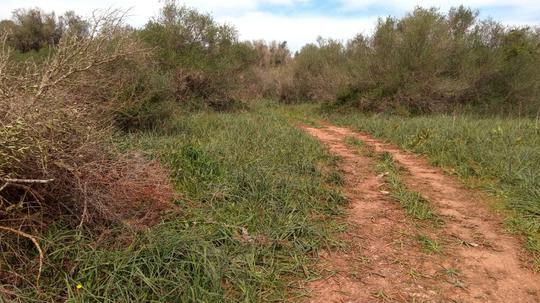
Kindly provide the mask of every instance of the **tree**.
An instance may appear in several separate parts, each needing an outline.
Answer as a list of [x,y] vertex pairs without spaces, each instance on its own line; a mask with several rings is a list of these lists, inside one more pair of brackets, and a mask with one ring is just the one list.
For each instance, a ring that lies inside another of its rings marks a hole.
[[64,15],[59,17],[58,26],[62,34],[69,33],[75,36],[81,38],[86,37],[90,34],[89,22],[78,15],[73,11],[68,11],[64,13]]
[[13,12],[13,20],[15,25],[12,42],[15,48],[22,52],[27,52],[33,50],[38,51],[46,45],[54,44],[58,42],[61,36],[58,31],[56,18],[54,13],[47,14],[37,8],[30,9],[18,9]]

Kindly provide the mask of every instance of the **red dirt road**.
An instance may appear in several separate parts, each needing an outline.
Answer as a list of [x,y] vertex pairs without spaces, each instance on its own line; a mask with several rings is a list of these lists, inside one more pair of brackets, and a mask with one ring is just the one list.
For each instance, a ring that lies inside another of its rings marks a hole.
[[[502,226],[502,218],[490,211],[485,195],[465,188],[454,179],[428,164],[425,160],[363,134],[344,128],[327,125],[321,128],[302,126],[304,130],[325,144],[332,153],[341,157],[341,167],[345,180],[344,191],[350,203],[347,220],[349,227],[344,239],[350,246],[347,250],[322,253],[320,266],[328,275],[323,279],[310,283],[311,295],[308,302],[525,302],[540,302],[540,276],[527,267],[527,254],[523,249],[520,240],[506,232]],[[396,163],[408,172],[402,179],[409,190],[418,192],[427,199],[443,223],[439,226],[419,222],[407,216],[401,205],[384,192],[384,176],[377,174],[374,170],[375,159],[362,154],[345,142],[347,137],[355,137],[377,153],[388,152],[392,154]],[[418,235],[424,235],[443,243],[443,253],[431,253],[424,251],[418,240]]]

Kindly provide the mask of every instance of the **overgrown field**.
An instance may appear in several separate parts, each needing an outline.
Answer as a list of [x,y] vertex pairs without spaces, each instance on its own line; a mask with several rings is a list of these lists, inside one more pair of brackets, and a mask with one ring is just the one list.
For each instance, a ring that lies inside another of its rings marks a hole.
[[509,227],[526,235],[529,248],[538,254],[540,250],[540,123],[533,119],[503,118],[493,118],[464,115],[455,116],[447,115],[433,115],[407,117],[395,115],[367,115],[359,112],[343,113],[319,111],[317,107],[304,105],[294,108],[295,116],[316,122],[316,117],[327,119],[334,123],[370,133],[374,136],[385,139],[407,150],[427,156],[432,164],[443,167],[451,174],[455,174],[469,186],[481,188],[500,198],[501,205],[510,212]]
[[[180,1],[164,0],[160,12],[139,29],[127,24],[129,11],[118,9],[98,10],[86,18],[75,12],[55,13],[36,8],[17,8],[10,19],[0,20],[0,301],[31,302],[150,302],[154,301],[247,302],[290,300],[303,295],[302,283],[317,275],[312,265],[319,249],[341,245],[334,234],[344,228],[340,222],[345,201],[338,188],[343,182],[335,159],[319,143],[295,127],[298,121],[316,126],[322,119],[368,132],[414,152],[427,155],[432,162],[461,177],[466,184],[484,189],[499,197],[509,218],[509,227],[528,237],[528,246],[540,256],[540,151],[539,106],[540,28],[533,26],[514,27],[479,17],[479,11],[461,6],[442,12],[435,8],[416,8],[404,16],[379,18],[371,35],[360,34],[346,42],[321,37],[293,54],[285,41],[242,41],[234,25],[218,23],[211,15],[182,5]],[[408,193],[395,178],[393,185],[410,208],[418,207],[421,215],[431,216],[420,197]],[[506,119],[446,114],[463,112],[514,117]]]
[[161,224],[119,242],[113,231],[95,243],[72,231],[63,231],[61,226],[49,230],[41,243],[47,257],[39,292],[24,280],[9,286],[4,285],[4,293],[16,292],[24,302],[60,300],[65,297],[75,302],[147,302],[156,301],[239,302],[272,301],[301,295],[301,280],[316,275],[311,266],[316,252],[323,247],[331,247],[338,244],[332,236],[340,227],[336,220],[340,215],[345,201],[336,187],[335,160],[313,139],[288,123],[285,118],[265,105],[248,112],[225,114],[203,112],[177,118],[165,131],[158,133],[139,133],[120,140],[124,149],[143,149],[151,157],[158,157],[170,170],[176,191],[180,194],[175,201],[181,213],[172,215]]

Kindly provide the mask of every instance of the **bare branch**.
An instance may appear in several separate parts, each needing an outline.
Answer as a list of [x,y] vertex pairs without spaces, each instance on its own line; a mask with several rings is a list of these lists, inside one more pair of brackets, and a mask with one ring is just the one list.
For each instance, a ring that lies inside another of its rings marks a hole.
[[40,289],[39,288],[39,283],[42,271],[44,258],[44,254],[42,249],[37,240],[37,238],[29,234],[19,230],[8,227],[0,226],[0,230],[2,230],[13,233],[17,235],[28,239],[31,240],[34,245],[38,251],[39,255],[39,264],[38,273],[36,279],[36,288]]
[[37,183],[44,184],[49,183],[54,181],[54,179],[16,179],[4,178],[0,178],[0,180],[1,180],[8,183],[16,183],[33,184]]
[[95,11],[89,22],[91,25],[89,36],[82,39],[74,35],[64,35],[56,47],[54,54],[45,62],[45,67],[39,74],[41,78],[31,85],[35,90],[34,96],[36,99],[40,97],[52,88],[58,86],[74,77],[76,75],[129,56],[138,53],[146,52],[146,49],[140,47],[137,40],[125,33],[124,20],[128,11],[114,10],[108,10],[110,11],[100,12]]

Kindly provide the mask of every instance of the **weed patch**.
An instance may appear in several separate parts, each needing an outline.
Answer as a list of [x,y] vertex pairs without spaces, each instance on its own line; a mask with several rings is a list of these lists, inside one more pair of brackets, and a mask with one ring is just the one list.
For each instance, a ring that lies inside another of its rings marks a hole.
[[435,253],[438,254],[443,252],[443,247],[442,243],[441,243],[435,239],[433,239],[426,235],[420,234],[415,237],[415,238],[422,246],[423,249],[426,253],[431,254]]

